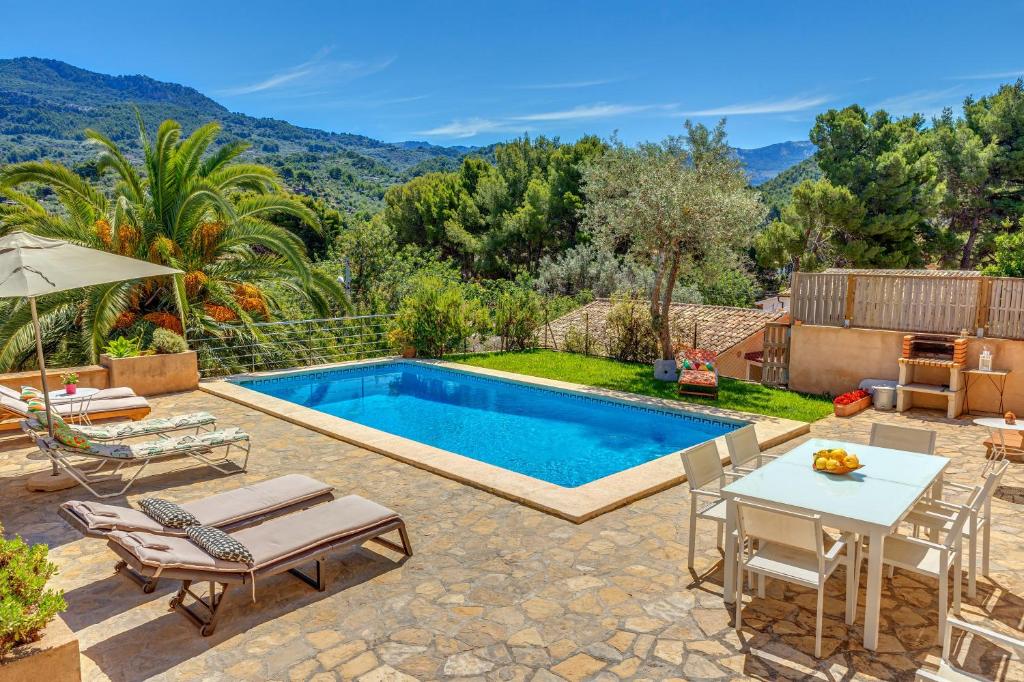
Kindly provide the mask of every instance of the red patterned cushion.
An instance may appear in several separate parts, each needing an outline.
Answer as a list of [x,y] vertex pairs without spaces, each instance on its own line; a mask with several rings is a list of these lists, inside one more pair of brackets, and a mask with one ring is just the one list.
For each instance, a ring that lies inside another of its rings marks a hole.
[[702,370],[685,370],[680,374],[679,384],[706,386],[713,387],[717,385],[717,375],[713,372]]

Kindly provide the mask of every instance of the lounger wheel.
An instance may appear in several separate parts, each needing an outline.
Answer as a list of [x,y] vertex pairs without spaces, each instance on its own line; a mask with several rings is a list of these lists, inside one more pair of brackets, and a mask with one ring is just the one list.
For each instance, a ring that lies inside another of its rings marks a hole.
[[114,573],[118,573],[122,570],[127,566],[127,562],[122,560],[116,563],[114,567]]
[[143,585],[142,589],[145,594],[150,594],[154,592],[156,588],[157,584],[155,581],[150,580]]
[[206,637],[211,636],[214,632],[215,628],[216,627],[210,624],[206,624],[208,625],[203,625],[200,629],[201,636]]
[[169,609],[176,609],[180,605],[182,601],[179,596],[175,595],[169,602]]

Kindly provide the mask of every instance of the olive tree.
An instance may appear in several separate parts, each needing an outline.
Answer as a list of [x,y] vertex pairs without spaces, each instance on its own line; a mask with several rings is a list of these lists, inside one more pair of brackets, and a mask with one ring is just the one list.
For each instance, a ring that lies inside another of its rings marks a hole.
[[676,284],[684,276],[691,281],[708,265],[728,261],[721,257],[749,244],[757,227],[763,220],[766,212],[758,194],[752,190],[733,150],[727,144],[723,119],[713,129],[686,121],[686,135],[669,137],[659,143],[643,143],[631,148],[614,139],[609,152],[589,163],[584,172],[587,201],[584,210],[584,226],[609,247],[651,267],[655,276],[649,295],[651,324],[658,338],[662,360],[674,359],[669,313]]

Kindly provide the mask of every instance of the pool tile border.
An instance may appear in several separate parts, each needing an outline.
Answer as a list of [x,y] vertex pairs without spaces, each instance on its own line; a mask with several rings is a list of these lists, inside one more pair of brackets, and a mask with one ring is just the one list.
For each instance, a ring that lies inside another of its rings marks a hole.
[[[752,422],[763,450],[809,432],[811,426],[804,422],[692,404],[682,407],[673,401],[436,360],[410,360],[394,357],[367,359],[305,369],[255,373],[200,383],[200,390],[239,403],[293,423],[573,522],[581,523],[607,512],[684,482],[686,478],[677,452],[574,488],[566,488],[405,438],[397,436],[255,391],[238,384],[238,380],[271,378],[321,373],[341,368],[396,362],[415,362],[459,372],[641,407],[706,419]],[[715,438],[723,462],[728,462],[724,437]]]

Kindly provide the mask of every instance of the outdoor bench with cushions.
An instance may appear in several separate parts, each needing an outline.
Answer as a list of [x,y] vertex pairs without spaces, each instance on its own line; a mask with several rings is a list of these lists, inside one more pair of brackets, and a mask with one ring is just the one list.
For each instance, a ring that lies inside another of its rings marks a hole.
[[678,394],[702,396],[717,399],[719,379],[716,363],[718,354],[708,350],[691,348],[683,348],[677,355],[677,363],[680,369],[680,374],[678,382]]
[[[102,419],[125,417],[135,420],[142,419],[151,412],[151,406],[145,398],[137,395],[128,387],[116,387],[101,390],[88,399],[86,412],[90,419]],[[19,392],[0,385],[0,431],[19,428],[16,420],[31,416],[28,403],[22,400]],[[82,405],[80,401],[51,401],[51,409],[61,417],[75,417],[80,414]]]

